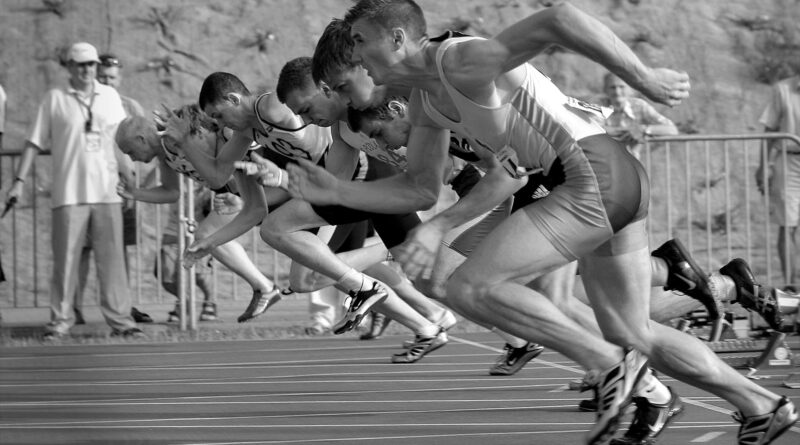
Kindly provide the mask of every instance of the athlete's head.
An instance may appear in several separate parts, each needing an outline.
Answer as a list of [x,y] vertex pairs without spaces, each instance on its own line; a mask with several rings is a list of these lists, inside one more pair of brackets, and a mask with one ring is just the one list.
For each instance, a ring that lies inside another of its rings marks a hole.
[[304,122],[323,127],[329,127],[342,118],[347,106],[337,94],[332,91],[325,82],[315,83],[311,74],[311,57],[300,57],[286,63],[280,73],[276,89],[278,100],[285,104],[296,114],[302,117]]
[[359,131],[374,139],[389,149],[397,149],[406,146],[411,129],[411,123],[407,113],[407,99],[400,97],[390,97],[382,105],[362,110],[348,109],[348,124],[353,131]]
[[312,76],[315,82],[324,82],[349,105],[356,108],[364,108],[373,106],[374,83],[362,66],[352,61],[352,40],[350,36],[350,27],[348,23],[339,19],[334,19],[327,27],[318,41],[312,62]]
[[353,43],[352,58],[354,62],[359,62],[366,68],[376,84],[384,84],[388,79],[393,67],[408,56],[408,44],[414,45],[426,36],[426,22],[421,8],[411,0],[359,0],[357,4],[349,9],[344,20],[350,24]]
[[250,125],[250,111],[243,102],[243,98],[250,96],[250,92],[241,80],[233,74],[222,72],[214,72],[204,80],[200,93],[198,103],[203,112],[224,126],[236,130],[246,130]]
[[151,119],[140,116],[132,116],[124,119],[119,125],[115,136],[115,140],[121,151],[135,161],[145,162],[149,162],[157,155],[158,146],[150,143],[151,140],[157,139],[156,129]]

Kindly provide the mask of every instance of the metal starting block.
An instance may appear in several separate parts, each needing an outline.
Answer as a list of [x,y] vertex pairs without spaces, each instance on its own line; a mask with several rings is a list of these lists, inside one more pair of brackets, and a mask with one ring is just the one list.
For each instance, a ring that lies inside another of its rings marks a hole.
[[759,340],[729,340],[706,343],[726,364],[739,369],[748,369],[747,378],[758,378],[755,373],[768,369],[787,369],[796,365],[795,360],[800,359],[800,357],[795,358],[786,340],[786,334],[781,332],[773,331],[769,339]]

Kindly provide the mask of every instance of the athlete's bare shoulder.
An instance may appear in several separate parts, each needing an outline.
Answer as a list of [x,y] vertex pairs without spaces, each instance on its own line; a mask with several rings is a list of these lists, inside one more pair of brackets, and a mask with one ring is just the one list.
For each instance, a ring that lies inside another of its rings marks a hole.
[[293,113],[289,107],[279,101],[276,93],[270,93],[259,102],[259,111],[262,118],[273,124],[275,124],[285,128],[293,128],[298,126],[298,117]]

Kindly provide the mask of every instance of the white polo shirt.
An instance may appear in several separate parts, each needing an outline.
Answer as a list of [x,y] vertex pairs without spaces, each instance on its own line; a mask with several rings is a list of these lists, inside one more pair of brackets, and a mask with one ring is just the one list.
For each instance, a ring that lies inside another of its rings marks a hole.
[[[95,81],[93,99],[80,97],[76,91],[70,86],[52,89],[45,94],[29,133],[28,141],[42,149],[50,148],[52,155],[52,207],[81,204],[110,203],[121,203],[122,199],[117,193],[118,173],[114,137],[118,124],[126,117],[119,94],[112,88]],[[92,131],[86,132],[89,105],[92,113]]]

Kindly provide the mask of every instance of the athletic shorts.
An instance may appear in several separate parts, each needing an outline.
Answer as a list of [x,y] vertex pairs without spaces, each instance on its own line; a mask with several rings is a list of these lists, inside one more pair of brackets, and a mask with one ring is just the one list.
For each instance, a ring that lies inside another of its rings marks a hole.
[[607,256],[625,253],[648,247],[645,223],[649,201],[649,185],[647,175],[641,163],[632,156],[626,148],[606,134],[587,137],[575,143],[578,149],[570,151],[561,161],[564,167],[564,182],[551,191],[548,196],[524,207],[525,212],[558,251],[570,260],[576,260],[590,253]]
[[[390,249],[403,243],[408,233],[422,222],[416,213],[410,213],[394,215],[370,212],[337,205],[327,206],[311,205],[313,211],[330,225],[338,225],[358,222],[367,220],[371,221],[375,231],[381,239],[386,247]],[[370,159],[367,174],[365,181],[382,178],[396,174],[398,170],[386,164]]]
[[775,164],[774,176],[770,188],[770,199],[771,215],[775,223],[783,227],[796,227],[800,219],[800,153],[787,153],[785,165],[781,154],[779,155]]

